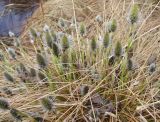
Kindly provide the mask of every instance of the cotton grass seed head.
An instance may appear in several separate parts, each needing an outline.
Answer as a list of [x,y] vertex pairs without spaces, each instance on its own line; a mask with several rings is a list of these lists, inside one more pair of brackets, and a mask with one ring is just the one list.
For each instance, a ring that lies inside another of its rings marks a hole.
[[0,109],[5,110],[9,110],[10,106],[9,108],[9,104],[8,101],[3,98],[0,98]]
[[62,39],[62,47],[63,51],[66,51],[69,47],[69,41],[66,35],[64,35]]
[[2,50],[0,50],[0,61],[4,61],[5,59],[4,55]]
[[115,56],[120,57],[122,53],[122,46],[120,41],[117,41],[115,48]]
[[37,36],[37,32],[34,28],[30,28],[30,33],[29,31],[30,38],[34,40],[35,39],[39,36]]
[[88,117],[90,121],[98,121],[100,117],[100,113],[98,108],[93,108],[95,109],[91,109],[88,113]]
[[48,30],[45,34],[45,39],[49,48],[52,48],[53,42],[52,36],[51,36],[49,31]]
[[95,19],[98,23],[102,22],[103,20],[103,19],[101,15],[97,15]]
[[156,64],[155,63],[151,63],[149,67],[149,73],[151,74],[156,71]]
[[64,19],[63,18],[59,18],[58,23],[59,27],[63,29],[66,28],[66,24]]
[[82,37],[85,36],[86,32],[86,29],[84,24],[82,23],[81,22],[79,30],[80,34]]
[[58,45],[56,44],[58,43],[53,43],[52,47],[53,53],[56,57],[59,57],[60,54],[60,50]]
[[7,87],[3,87],[2,90],[3,93],[7,95],[12,96],[13,94],[11,89]]
[[97,43],[95,37],[93,37],[93,39],[91,41],[91,50],[94,51],[95,51],[97,47]]
[[47,78],[43,72],[39,71],[38,73],[38,77],[40,81],[40,82],[44,82],[47,81]]
[[14,49],[12,48],[8,48],[8,50],[7,50],[11,58],[15,60],[16,58],[16,54]]
[[80,95],[83,96],[87,94],[89,90],[89,87],[85,85],[84,85],[80,87]]
[[108,65],[110,66],[114,65],[115,61],[115,56],[113,55],[111,55],[108,60]]
[[117,23],[115,19],[114,19],[108,22],[108,32],[115,32],[117,27]]
[[22,121],[23,117],[20,111],[16,109],[12,108],[10,111],[10,113],[15,120],[18,121]]
[[133,68],[133,61],[131,59],[127,59],[127,66],[128,70],[132,70]]
[[43,105],[44,110],[52,112],[50,111],[53,111],[54,113],[55,109],[55,106],[53,102],[49,99],[46,97],[47,98],[42,98],[41,101],[42,107]]
[[130,11],[129,15],[130,23],[132,24],[136,23],[138,19],[139,9],[139,8],[137,4],[133,4]]
[[109,35],[109,33],[106,33],[103,40],[103,45],[106,49],[108,47],[110,38]]
[[12,31],[8,31],[10,32],[8,33],[10,37],[15,37],[15,35]]
[[20,47],[21,43],[20,39],[18,38],[17,37],[14,41],[14,46],[16,47]]
[[36,77],[37,73],[36,75],[36,70],[34,68],[30,68],[30,76],[32,77]]
[[47,67],[47,62],[45,58],[42,54],[38,53],[37,54],[36,59],[37,57],[37,62],[40,68],[42,69]]
[[66,52],[62,54],[61,58],[62,66],[65,68],[67,68],[69,64],[69,57],[67,52]]
[[15,81],[13,77],[10,73],[6,72],[4,72],[4,78],[8,81],[12,83],[16,82]]
[[45,32],[49,32],[50,30],[49,26],[46,24],[45,24],[43,28],[44,33]]

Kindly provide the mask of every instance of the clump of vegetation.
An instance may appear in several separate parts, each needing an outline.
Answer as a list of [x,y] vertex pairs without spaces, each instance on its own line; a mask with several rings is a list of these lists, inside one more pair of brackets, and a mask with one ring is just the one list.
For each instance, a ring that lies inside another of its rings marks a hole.
[[[20,94],[21,99],[25,99],[25,103],[20,103],[19,107],[14,106],[14,104],[10,106],[6,100],[0,98],[0,109],[11,112],[9,112],[13,119],[20,121],[27,120],[35,122],[50,121],[77,121],[81,122],[88,121],[105,121],[103,122],[112,121],[138,121],[140,117],[147,121],[153,121],[159,117],[159,109],[155,106],[160,103],[155,99],[150,98],[146,93],[148,89],[148,80],[152,81],[151,76],[157,72],[156,62],[152,62],[148,67],[147,64],[139,65],[139,67],[135,68],[134,67],[133,57],[135,56],[134,52],[136,48],[137,41],[135,36],[130,36],[130,31],[126,37],[127,45],[126,47],[120,40],[114,40],[118,26],[118,22],[115,18],[108,21],[103,34],[103,39],[101,43],[97,38],[97,35],[91,38],[87,38],[87,29],[84,24],[80,23],[78,27],[80,27],[76,37],[70,33],[74,33],[75,29],[68,31],[67,27],[65,24],[65,20],[61,18],[58,23],[59,27],[63,30],[64,34],[59,34],[59,32],[54,32],[46,25],[41,34],[39,35],[35,28],[30,29],[30,35],[34,49],[30,57],[29,51],[22,46],[24,45],[15,46],[15,50],[11,48],[7,49],[8,55],[3,55],[2,68],[5,69],[4,75],[5,79],[9,85],[13,90],[16,89],[16,93],[12,94],[13,97]],[[138,5],[134,4],[131,8],[129,16],[130,21],[129,28],[131,28],[131,33],[137,30],[135,27],[137,23],[139,10]],[[99,22],[102,23],[103,18],[98,15],[95,19]],[[16,64],[13,65],[8,62],[12,61]],[[19,56],[17,56],[16,51],[18,51]],[[12,75],[8,72],[16,73]],[[39,114],[29,114],[37,112]],[[142,72],[146,75],[144,76]]]

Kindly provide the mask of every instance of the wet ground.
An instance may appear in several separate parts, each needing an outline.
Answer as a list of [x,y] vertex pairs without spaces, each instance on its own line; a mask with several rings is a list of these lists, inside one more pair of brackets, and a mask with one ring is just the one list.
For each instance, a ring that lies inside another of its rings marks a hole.
[[9,10],[5,7],[9,2],[6,0],[0,0],[0,36],[8,36],[8,32],[11,31],[17,35],[18,36],[20,35],[23,30],[24,25],[26,24],[29,17],[31,17],[31,16],[37,7],[38,6],[33,5],[33,6],[21,9],[13,9]]

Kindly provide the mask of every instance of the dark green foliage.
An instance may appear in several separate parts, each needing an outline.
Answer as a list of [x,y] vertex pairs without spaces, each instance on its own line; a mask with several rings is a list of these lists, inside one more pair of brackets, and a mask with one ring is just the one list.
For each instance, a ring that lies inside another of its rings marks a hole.
[[110,40],[109,33],[106,33],[103,40],[103,44],[105,48],[107,48],[109,44],[109,38]]
[[66,35],[64,35],[62,39],[62,47],[63,51],[66,51],[69,47],[69,43],[68,39]]
[[119,41],[116,43],[115,52],[115,56],[120,57],[122,53],[122,46],[120,42]]
[[94,51],[95,51],[97,47],[97,43],[95,37],[91,40],[91,50]]
[[9,104],[5,99],[1,98],[0,99],[0,109],[4,110],[8,110],[10,108],[9,105]]
[[39,67],[43,69],[43,68],[47,67],[47,63],[45,58],[43,58],[45,57],[41,55],[43,54],[37,53],[37,62],[39,66]]
[[10,82],[14,83],[15,82],[13,77],[12,76],[12,75],[7,72],[5,72],[4,75],[5,79]]

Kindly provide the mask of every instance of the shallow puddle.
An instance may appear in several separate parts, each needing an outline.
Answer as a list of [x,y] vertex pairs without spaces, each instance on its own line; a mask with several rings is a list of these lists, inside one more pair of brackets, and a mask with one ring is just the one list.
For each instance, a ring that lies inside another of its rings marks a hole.
[[23,10],[21,9],[15,9],[9,10],[5,8],[7,7],[5,7],[9,2],[6,0],[0,0],[0,36],[8,36],[8,32],[11,31],[17,35],[18,36],[20,35],[23,30],[24,25],[26,24],[29,17],[31,17],[31,16],[37,7],[38,6],[27,7],[29,8],[23,8]]

